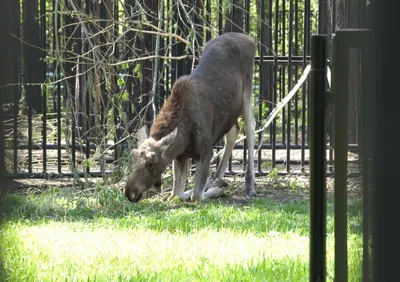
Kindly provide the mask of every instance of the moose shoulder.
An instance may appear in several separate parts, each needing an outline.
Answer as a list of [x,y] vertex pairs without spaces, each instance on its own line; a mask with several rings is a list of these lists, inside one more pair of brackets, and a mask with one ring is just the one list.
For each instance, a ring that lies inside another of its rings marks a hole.
[[[139,143],[138,148],[132,151],[133,166],[125,187],[125,194],[132,203],[140,200],[143,192],[159,182],[161,175],[170,163],[173,162],[173,183],[172,196],[199,201],[209,198],[221,193],[221,188],[217,186],[207,189],[208,170],[213,151],[213,146],[225,135],[225,146],[223,155],[212,182],[222,180],[230,156],[238,134],[238,117],[243,114],[248,148],[248,160],[245,178],[245,186],[248,196],[255,196],[256,192],[254,186],[254,120],[252,108],[252,82],[255,53],[255,44],[253,39],[245,34],[237,33],[226,33],[207,42],[199,63],[191,75],[181,77],[175,82],[170,95],[151,127],[149,136]],[[194,190],[185,191],[189,158],[194,158],[196,165]]]

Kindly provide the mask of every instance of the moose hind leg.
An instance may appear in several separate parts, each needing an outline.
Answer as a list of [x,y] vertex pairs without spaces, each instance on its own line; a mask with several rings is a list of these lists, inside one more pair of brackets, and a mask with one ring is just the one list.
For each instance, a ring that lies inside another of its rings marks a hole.
[[237,138],[239,131],[239,127],[238,123],[235,123],[235,124],[225,136],[225,143],[223,155],[216,172],[215,175],[216,178],[221,179],[223,178],[226,168]]
[[248,150],[247,168],[245,178],[245,186],[247,195],[250,197],[256,196],[255,184],[254,163],[254,154],[255,132],[255,122],[253,114],[252,99],[252,92],[251,75],[249,80],[246,80],[244,90],[243,116],[245,124],[245,131]]

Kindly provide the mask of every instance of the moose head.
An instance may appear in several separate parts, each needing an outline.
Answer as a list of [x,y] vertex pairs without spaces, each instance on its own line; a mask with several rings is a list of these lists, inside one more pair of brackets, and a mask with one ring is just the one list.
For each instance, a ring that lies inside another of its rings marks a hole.
[[175,139],[177,134],[177,127],[170,133],[159,140],[155,140],[154,138],[150,137],[147,128],[143,127],[137,132],[138,147],[131,151],[132,165],[133,163],[132,170],[125,185],[125,194],[130,202],[137,202],[141,200],[144,192],[153,186],[160,187],[161,183],[161,175],[165,170],[171,161],[165,154],[168,149]]

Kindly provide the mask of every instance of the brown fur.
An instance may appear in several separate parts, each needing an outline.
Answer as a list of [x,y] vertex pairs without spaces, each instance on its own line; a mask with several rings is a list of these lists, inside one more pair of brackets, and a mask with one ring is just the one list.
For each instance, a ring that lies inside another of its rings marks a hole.
[[177,80],[171,90],[171,94],[163,106],[156,118],[150,131],[150,136],[154,138],[155,140],[159,140],[163,137],[172,132],[172,130],[176,127],[182,113],[183,109],[185,94],[188,87],[189,81],[187,76],[183,76]]

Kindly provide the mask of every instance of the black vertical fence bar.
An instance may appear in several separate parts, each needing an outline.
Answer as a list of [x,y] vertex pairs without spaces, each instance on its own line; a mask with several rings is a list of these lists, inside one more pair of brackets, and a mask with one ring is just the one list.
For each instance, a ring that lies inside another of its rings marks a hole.
[[[299,21],[298,12],[299,14],[298,5],[298,1],[300,0],[295,0],[294,17],[295,21],[294,28],[294,34],[295,32],[294,39],[294,55],[298,57],[299,30],[298,32],[299,26]],[[295,129],[295,144],[298,145],[298,132],[299,134],[298,127],[299,127],[298,120],[299,116],[298,107],[298,91],[295,95],[294,99],[294,103],[295,103],[294,107],[295,123],[294,121]],[[295,81],[299,80],[298,79],[298,66],[297,63],[294,67],[295,71]]]
[[223,32],[223,0],[219,0],[218,7],[219,7],[218,10],[219,11],[218,18],[218,32],[219,30],[218,34],[221,35]]
[[311,90],[310,125],[310,194],[310,281],[326,281],[326,180],[325,176],[326,172],[325,127],[324,119],[325,117],[324,108],[326,69],[326,44],[327,40],[326,36],[320,35],[314,35],[311,42],[312,48]]
[[[177,26],[178,32],[177,34],[187,34],[187,29],[184,21],[182,21],[186,18],[179,16],[183,14],[182,8],[178,3],[176,7]],[[177,78],[178,78],[183,75],[188,73],[187,64],[188,59],[184,59],[182,60],[178,60],[177,65]],[[179,41],[177,41],[177,56],[181,56],[185,54],[185,44]]]
[[[5,138],[4,119],[3,100],[3,96],[5,92],[4,90],[4,92],[0,92],[0,156],[4,158],[5,158]],[[2,159],[0,162],[0,181],[6,176],[6,172],[7,170],[5,164],[5,163]],[[0,75],[5,75],[5,73],[1,73]],[[4,81],[5,80],[1,81],[4,82]]]
[[[107,132],[107,116],[105,112],[107,108],[108,96],[109,92],[106,89],[105,81],[103,83],[103,73],[99,70],[100,81],[102,81],[101,86],[100,84],[101,94],[104,100],[100,104],[101,113],[100,114],[100,127],[101,131],[100,135],[104,141],[101,146],[101,152],[105,151],[105,146],[107,146],[107,138],[106,140]],[[103,31],[107,25],[107,12],[106,7],[107,3],[103,1],[100,5],[100,19],[101,17],[100,26]],[[106,48],[104,44],[106,44],[107,40],[106,36],[104,35],[100,37],[100,42],[102,45],[100,48],[102,54],[106,54]],[[104,155],[102,152],[100,159],[100,170],[103,177],[105,174],[105,160]]]
[[[17,174],[18,160],[18,151],[17,147],[18,143],[18,116],[19,102],[18,95],[15,93],[19,93],[16,90],[13,97],[13,102],[14,106],[13,111],[13,172]],[[20,87],[19,86],[15,88],[17,88],[19,91]]]
[[[132,106],[133,102],[133,76],[134,64],[130,64],[126,71],[125,89],[129,97],[129,101],[123,103],[123,108],[126,113],[127,117],[127,124],[123,123],[124,128],[127,129],[128,133],[132,133],[132,128],[134,127]],[[130,44],[124,46],[124,52],[123,59],[126,60],[132,58],[132,50],[131,46],[134,44],[133,37],[133,31],[127,31],[125,26],[124,29],[125,35],[124,40]],[[123,7],[124,13],[124,17],[131,18],[131,14],[128,12],[131,11],[130,2],[124,1]],[[129,24],[129,27],[132,27],[132,24]],[[86,0],[88,1],[93,2],[90,0]]]
[[[265,89],[263,87],[264,75],[262,69],[263,71],[263,66],[264,48],[266,48],[262,45],[265,26],[265,0],[261,0],[260,3],[260,29],[259,36],[260,46],[260,50],[259,57],[260,55],[259,66],[259,99],[258,118],[259,126],[262,127],[262,123],[263,113],[262,115],[263,108],[262,97],[266,97],[265,92],[264,94]],[[260,148],[258,152],[257,161],[257,168],[259,173],[263,172],[262,171],[262,149]],[[262,133],[258,134],[258,142],[256,143],[260,144]]]
[[[70,107],[69,111],[71,111],[67,115],[70,119],[70,123],[71,137],[70,141],[71,143],[71,154],[70,165],[75,169],[75,139],[76,131],[75,133],[76,123],[75,116],[77,110],[75,100],[75,77],[72,69],[75,64],[71,62],[75,52],[77,55],[77,46],[79,39],[80,34],[81,33],[77,32],[79,28],[76,26],[77,22],[73,15],[64,14],[63,22],[65,29],[65,39],[64,43],[67,51],[66,53],[66,57],[69,62],[64,63],[63,69],[67,77],[65,84],[66,88],[65,93],[66,100],[70,100]],[[65,8],[68,12],[72,12],[72,6],[68,2],[68,0],[64,1]],[[64,106],[69,104],[64,100]]]
[[[171,61],[167,59],[164,70],[165,91],[165,98],[169,95],[170,89],[170,73],[171,73],[170,69]],[[168,37],[167,39],[166,37],[166,55],[172,56],[171,49],[170,47],[172,43],[172,38]],[[167,24],[169,17],[171,6],[172,5],[166,5],[164,11],[165,9],[165,21]],[[169,21],[168,24],[168,28],[170,24],[170,22]]]
[[[165,65],[163,79],[164,77],[165,89],[165,96],[162,98],[166,99],[169,94],[170,88],[170,67],[169,67],[171,63],[170,64],[170,60],[167,60]],[[169,52],[165,54],[168,55],[170,55],[170,49],[172,48],[168,47],[171,45],[172,40],[171,38],[167,38],[166,41],[166,51]],[[170,12],[166,10],[168,9],[167,8],[166,6],[165,11],[167,15]]]
[[[172,60],[171,65],[171,89],[177,78],[177,66],[178,68],[177,60]],[[173,26],[177,26],[179,19],[179,15],[178,11],[179,7],[177,2],[171,6],[173,16],[172,20]],[[178,51],[177,40],[173,39],[175,40],[172,40],[172,44],[171,51],[172,57],[176,57],[178,55]],[[175,32],[176,34],[180,34],[178,29],[180,28],[176,27]],[[175,1],[171,2],[174,3],[174,2]]]
[[252,0],[245,0],[245,30],[246,34],[249,34],[250,28],[250,1]]
[[[162,106],[165,98],[166,93],[165,92],[165,70],[166,66],[164,58],[160,60],[159,71],[159,79],[158,83],[159,93],[159,108],[160,110]],[[160,55],[163,56],[167,56],[166,51],[167,46],[165,38],[166,37],[160,36]],[[165,27],[164,23],[166,23],[165,18],[167,8],[165,4],[164,3],[164,8],[163,13],[161,17],[161,22],[162,28],[166,28]],[[161,13],[161,11],[158,12]]]
[[345,39],[345,34],[340,31],[336,31],[336,33],[333,44],[333,64],[334,79],[333,83],[335,96],[335,142],[334,146],[335,172],[334,179],[335,183],[334,206],[335,211],[334,216],[335,224],[334,228],[335,240],[335,281],[342,281],[344,282],[348,280],[347,235],[347,174],[348,120],[348,61],[348,56]]
[[[18,142],[18,130],[19,102],[19,98],[21,91],[21,44],[22,43],[18,42],[17,60],[17,74],[16,74],[19,85],[15,87],[13,98],[13,102],[14,106],[13,111],[13,172],[16,174],[18,171],[18,148],[17,150]],[[18,7],[16,16],[18,17],[18,22],[20,22],[21,12],[20,7],[19,9]],[[16,29],[18,32],[19,35],[20,33],[20,24]]]
[[206,34],[206,42],[210,40],[211,38],[211,26],[212,28],[211,19],[211,12],[212,14],[211,7],[211,0],[207,0],[206,3],[206,27],[207,25]]
[[[242,166],[243,171],[246,171],[247,157],[247,137],[243,142],[243,148],[242,152],[243,154],[243,168]],[[233,8],[232,18],[228,20],[231,20],[232,22],[232,28],[234,24],[238,25],[238,23],[234,21],[236,19],[235,14],[235,13],[237,9],[234,5],[233,7],[232,10]],[[233,6],[234,4],[233,0],[232,3]]]
[[[306,40],[304,41],[306,53],[307,56],[310,55],[311,46],[310,42],[311,28],[311,4],[310,0],[306,0],[306,4],[307,10],[306,8],[305,14],[306,18],[305,21],[307,21],[307,29],[303,31],[306,36]],[[306,136],[307,140],[308,145],[310,140],[310,136],[309,132],[310,132],[309,116],[310,98],[309,100],[310,94],[310,89],[311,91],[310,84],[310,78],[308,78],[306,84],[307,91],[306,98],[307,102],[306,103],[307,120],[306,118],[307,127],[306,128],[307,132]]]
[[[28,112],[27,119],[28,125],[28,172],[31,173],[32,173],[32,141],[33,143],[32,136],[32,130],[33,126],[32,121],[32,99],[28,98],[27,100],[28,106]],[[30,91],[26,93],[28,95],[33,92]]]
[[[284,89],[285,79],[284,75],[285,71],[285,65],[283,64],[281,65],[279,65],[279,73],[278,77],[279,77],[278,81],[280,86],[279,89],[279,97],[276,103],[281,102],[284,97]],[[285,146],[286,134],[286,107],[284,107],[281,112],[282,112],[281,119],[281,142],[282,146]],[[282,45],[282,52],[284,48]]]
[[[293,70],[292,61],[292,53],[293,31],[293,25],[292,27],[293,19],[293,0],[289,0],[289,35],[288,42],[289,40],[288,49],[288,91],[289,93],[292,88],[292,68]],[[289,173],[291,169],[290,165],[291,161],[291,106],[291,101],[289,101],[287,105],[287,121],[288,119],[287,128],[287,144],[286,165],[286,169],[288,173]]]
[[[55,91],[57,99],[57,155],[57,165],[58,173],[61,173],[62,168],[61,159],[61,82],[57,82]],[[58,34],[58,30],[61,24],[61,18],[60,20],[61,15],[58,13],[54,15],[53,22],[54,26],[53,31],[53,46],[55,46],[59,40],[57,40]],[[54,64],[56,81],[59,81],[61,78],[61,73],[60,68],[56,63]],[[59,1],[53,0],[53,12],[59,11]],[[58,7],[55,6],[58,5]]]
[[[281,21],[282,27],[282,34],[281,41],[282,55],[286,57],[286,40],[287,42],[286,33],[286,0],[282,0],[282,7],[283,5],[282,13],[282,17]],[[280,78],[281,82],[281,90],[280,88],[281,97],[280,101],[283,100],[286,94],[286,88],[285,90],[286,82],[286,68],[285,64],[282,64],[281,69],[281,74]],[[287,126],[286,121],[287,123],[286,116],[286,108],[285,106],[282,110],[282,145],[285,145],[286,141],[286,134]]]
[[[270,79],[269,88],[268,86],[269,95],[267,96],[269,100],[266,104],[268,108],[268,112],[267,115],[269,115],[272,111],[272,101],[274,94],[274,85],[275,73],[274,64],[271,64],[273,65],[269,67],[270,74],[269,79]],[[273,19],[274,21],[273,15],[274,15],[273,11],[273,6],[274,0],[268,0],[268,19],[269,31],[268,35],[271,41],[269,45],[271,49],[272,50],[268,50],[268,53],[273,53]],[[265,134],[266,136],[268,133],[269,139],[269,144],[272,144],[272,124],[271,124]],[[274,58],[274,62],[275,64],[275,60]],[[275,38],[275,33],[274,36]]]
[[[120,120],[120,115],[118,106],[119,104],[119,97],[118,99],[119,90],[117,82],[118,78],[118,67],[115,67],[113,77],[113,91],[112,95],[115,97],[113,103],[115,133],[114,136],[114,161],[118,160],[120,156],[120,146],[116,144],[118,143],[121,137],[121,132],[119,120]],[[118,21],[119,23],[119,8],[118,1],[115,1],[113,7],[113,12],[114,24],[113,28],[114,38],[118,38],[119,34],[118,30],[119,26]],[[119,47],[118,42],[115,47],[114,58],[117,62],[119,59]]]
[[[271,113],[274,108],[275,108],[277,102],[278,74],[278,44],[279,40],[278,39],[279,19],[278,14],[279,16],[279,0],[275,0],[275,24],[274,29],[275,27],[274,36],[274,50],[275,54],[274,59],[274,89],[271,108],[270,109]],[[276,156],[276,119],[274,119],[271,125],[270,129],[271,129],[270,133],[271,137],[272,153],[272,168],[275,168]]]
[[[243,27],[243,23],[236,22],[238,17],[237,14],[240,14],[239,9],[242,7],[237,6],[234,0],[230,0],[230,5],[232,12],[233,13],[230,13],[231,18],[229,18],[225,19],[231,23],[230,26],[230,30],[227,31],[235,31],[239,28],[241,32],[246,32],[241,28]],[[242,170],[244,171],[246,170],[247,158],[247,140],[246,138],[243,142],[243,150],[242,148],[243,158],[242,156],[243,161]],[[240,3],[241,4],[244,2]]]
[[[35,95],[32,93],[34,93],[31,89],[36,86],[31,86],[27,85],[26,87],[25,85],[25,91],[26,95],[28,95],[27,99],[27,104],[28,110],[27,114],[28,132],[28,172],[32,174],[32,126],[33,128],[32,119],[32,98],[28,96],[30,95]],[[25,5],[24,13],[30,14],[32,12],[29,10],[30,6],[29,5]],[[28,30],[24,30],[25,35],[31,31]],[[25,72],[25,78],[29,78],[29,77]],[[29,84],[32,81],[24,81]],[[27,19],[25,16],[25,20]]]
[[[86,115],[85,124],[86,131],[85,134],[85,138],[84,138],[86,146],[85,151],[85,155],[86,161],[88,161],[90,157],[90,141],[89,137],[91,133],[92,128],[91,125],[91,117],[90,119],[91,110],[90,112],[91,107],[90,98],[91,92],[87,86],[85,96],[85,106],[86,104],[85,111]],[[85,12],[89,16],[92,10],[92,1],[90,0],[86,0],[85,11]],[[84,41],[83,50],[85,54],[89,49],[88,43]],[[90,174],[90,165],[86,163],[86,167],[85,169],[86,173]],[[88,84],[89,75],[86,74],[86,84]],[[86,61],[85,68],[89,68],[89,66]]]
[[[43,85],[42,89],[43,93],[43,99],[42,97],[43,104],[42,108],[43,108],[42,138],[43,162],[43,172],[47,172],[47,114],[47,86]],[[42,49],[42,58],[46,58],[46,39],[47,41],[46,34],[46,0],[40,0],[40,13],[41,19],[40,17],[41,22],[40,26],[41,28],[40,33],[41,31]],[[44,65],[43,72],[43,80],[46,81],[46,65]]]
[[[161,109],[162,108],[166,93],[165,92],[165,81],[166,83],[165,76],[165,71],[166,67],[165,60],[163,59],[160,60],[159,71],[160,75],[158,84],[159,92],[159,108]],[[166,48],[165,39],[163,36],[160,36],[160,55],[166,55],[165,52]],[[162,20],[164,20],[164,16],[163,14]]]
[[[87,161],[89,160],[90,156],[90,138],[89,138],[91,130],[92,130],[91,126],[90,117],[90,92],[88,88],[86,91],[85,99],[86,97],[86,110],[85,108],[86,115],[86,119],[85,123],[86,125],[85,142],[86,146],[85,155]],[[90,173],[90,165],[86,164],[86,172],[89,173]],[[91,0],[87,0],[89,1]]]
[[[230,3],[232,11],[230,19],[226,19],[226,20],[231,22],[229,30],[225,30],[230,32],[235,31],[233,30],[238,28],[236,26],[237,24],[239,29],[240,27],[241,29],[242,25],[238,25],[238,23],[234,21],[237,17],[236,13],[238,12],[239,7],[236,6],[235,0],[231,0]],[[246,140],[245,141],[246,143]],[[245,164],[245,161],[244,162]]]
[[[334,143],[334,135],[335,137],[334,130],[334,108],[331,101],[331,105],[328,107],[330,115],[329,118],[330,130],[328,131],[329,133],[329,162],[328,171],[332,173],[334,170],[334,149],[333,151]],[[331,63],[327,65],[330,67],[331,71],[331,91],[332,89],[333,78],[332,65],[332,61]],[[328,39],[332,42],[332,36]],[[332,45],[331,48],[330,53],[332,53]]]
[[[307,110],[306,103],[307,89],[306,84],[308,83],[304,83],[302,89],[302,123],[301,130],[302,134],[301,139],[301,169],[303,173],[305,170],[305,150],[306,144],[305,146],[306,138],[306,108]],[[306,67],[307,63],[307,44],[306,44],[308,36],[306,35],[308,29],[309,31],[309,23],[308,19],[310,12],[309,13],[310,7],[310,0],[305,0],[304,11],[304,26],[303,35],[304,33],[303,40],[303,69]]]

